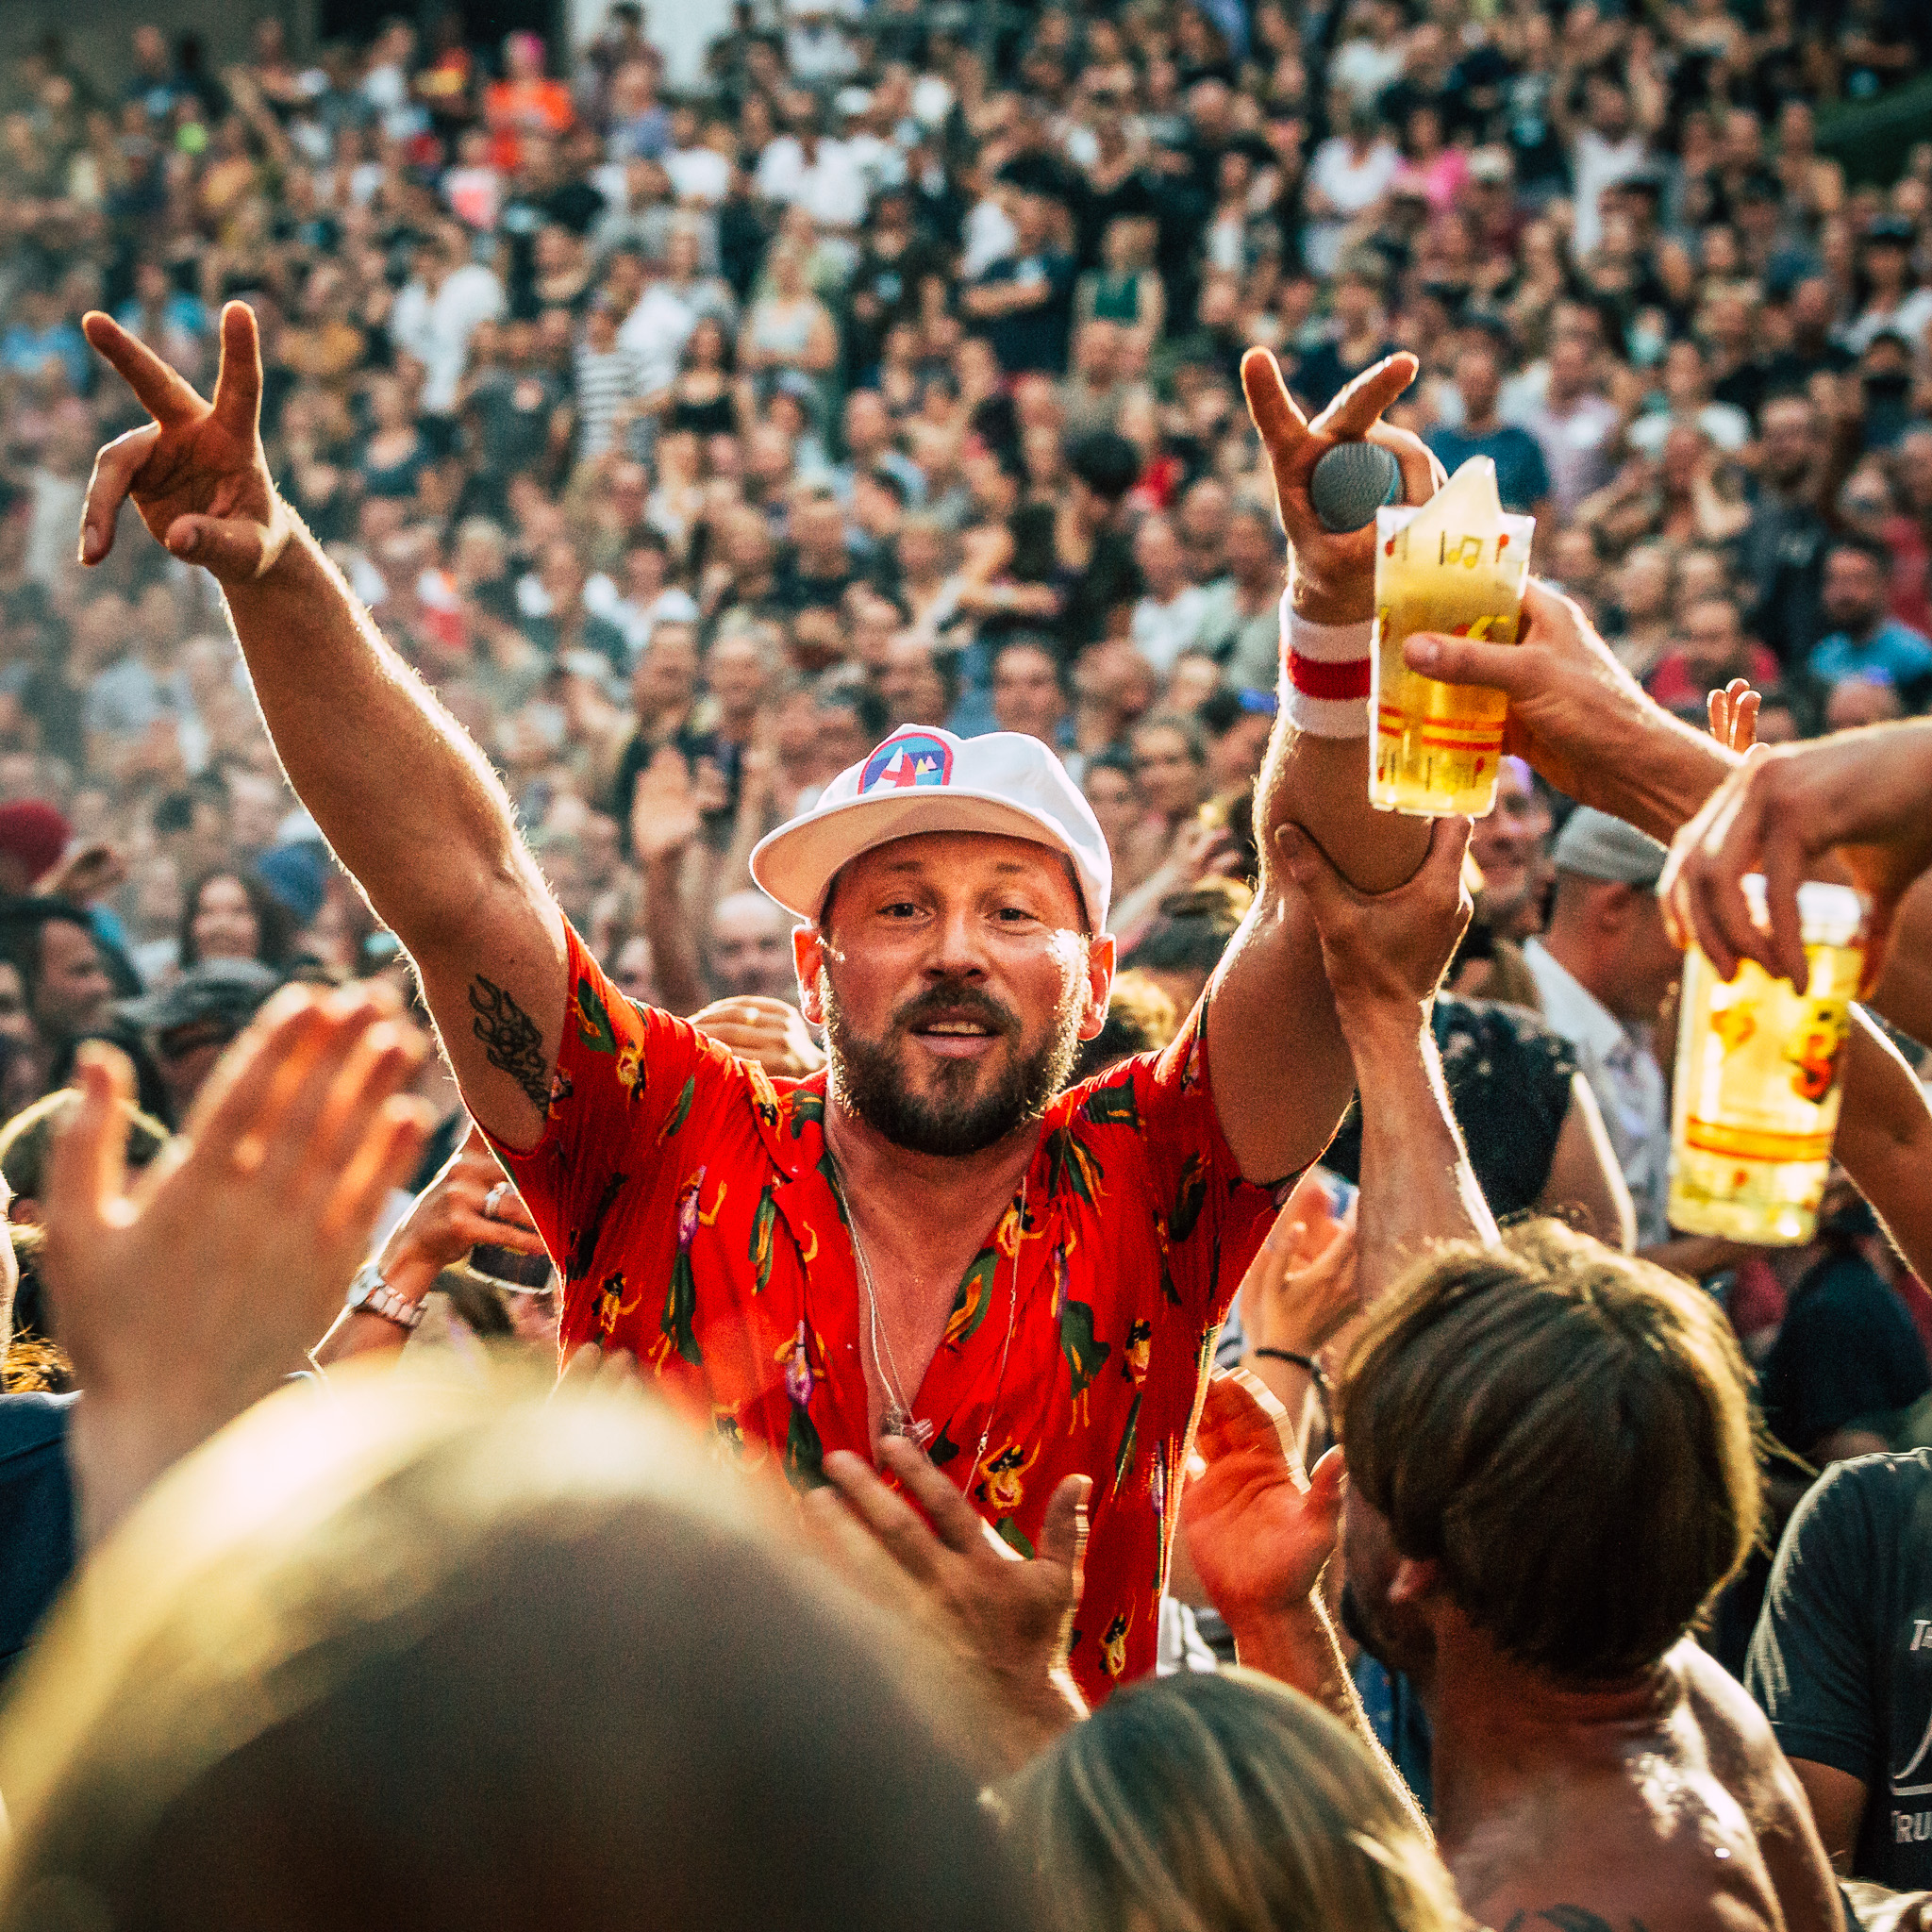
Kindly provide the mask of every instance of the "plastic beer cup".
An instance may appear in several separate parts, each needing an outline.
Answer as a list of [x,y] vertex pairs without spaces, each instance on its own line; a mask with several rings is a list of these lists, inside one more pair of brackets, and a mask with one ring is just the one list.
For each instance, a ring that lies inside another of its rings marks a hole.
[[[1842,1051],[1862,971],[1866,906],[1859,894],[1844,886],[1810,881],[1798,888],[1799,920],[1810,974],[1804,993],[1746,959],[1732,981],[1723,982],[1699,949],[1689,952],[1683,982],[1675,1083],[1668,1220],[1676,1229],[1771,1246],[1810,1241],[1828,1174],[1840,1107]],[[1742,881],[1755,918],[1764,920],[1764,881],[1754,874]]]
[[1487,688],[1446,684],[1407,669],[1401,649],[1407,636],[1427,630],[1504,642],[1515,641],[1535,524],[1534,518],[1504,514],[1496,499],[1491,461],[1474,458],[1427,505],[1378,510],[1374,588],[1375,624],[1371,655],[1371,805],[1417,816],[1485,815],[1494,803],[1507,705],[1503,693]]

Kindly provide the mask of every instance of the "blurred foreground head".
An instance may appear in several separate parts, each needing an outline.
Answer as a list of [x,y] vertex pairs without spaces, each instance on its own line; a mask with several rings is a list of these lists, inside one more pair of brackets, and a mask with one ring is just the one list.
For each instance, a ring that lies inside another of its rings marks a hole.
[[814,1565],[745,1484],[728,1482],[670,1415],[634,1398],[596,1394],[550,1401],[523,1383],[481,1391],[350,1380],[319,1398],[296,1390],[264,1405],[165,1479],[82,1575],[26,1668],[0,1735],[0,1774],[17,1835],[0,1890],[0,1926],[45,1932],[410,1927],[416,1932],[641,1927],[974,1928],[1018,1924],[977,1783],[932,1715],[941,1669]]
[[1268,1677],[1240,1670],[1215,1674],[1181,1674],[1124,1689],[1008,1782],[1001,1792],[1015,1846],[1062,1932],[1240,1932],[1265,1925],[1280,1932],[1461,1932],[1465,1925],[1449,1874],[1355,1737],[1311,1700]]

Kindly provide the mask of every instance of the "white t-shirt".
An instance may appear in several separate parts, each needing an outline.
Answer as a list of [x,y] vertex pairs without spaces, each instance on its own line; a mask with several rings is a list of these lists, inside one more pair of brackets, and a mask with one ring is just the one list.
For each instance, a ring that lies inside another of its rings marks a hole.
[[1359,160],[1356,159],[1349,141],[1337,135],[1319,144],[1309,173],[1309,184],[1323,192],[1340,212],[1337,218],[1309,223],[1304,233],[1304,258],[1309,269],[1320,275],[1333,275],[1339,267],[1344,236],[1354,219],[1386,194],[1402,164],[1399,150],[1388,141],[1377,141]]
[[1855,354],[1861,355],[1880,333],[1894,332],[1906,338],[1916,356],[1924,351],[1927,324],[1932,324],[1932,289],[1921,288],[1907,292],[1893,310],[1879,310],[1870,307],[1854,321],[1835,332],[1835,340]]
[[1647,142],[1641,134],[1634,132],[1614,143],[1588,126],[1575,137],[1571,158],[1574,187],[1573,254],[1581,262],[1601,241],[1602,225],[1599,197],[1606,189],[1626,178],[1642,167],[1648,158]]
[[669,387],[675,377],[683,349],[698,320],[699,308],[667,282],[660,281],[648,288],[618,330],[617,343],[638,357],[643,395],[653,395]]
[[1179,655],[1198,641],[1208,603],[1205,588],[1191,585],[1184,587],[1165,605],[1146,594],[1134,607],[1131,624],[1132,641],[1163,676],[1170,673]]
[[727,158],[711,149],[701,145],[692,148],[673,151],[664,158],[663,165],[679,200],[716,204],[724,199],[729,185],[731,166]]
[[456,391],[464,372],[470,340],[479,324],[502,315],[506,305],[503,288],[493,273],[479,263],[467,263],[447,276],[433,297],[420,280],[413,280],[398,294],[391,318],[391,332],[397,342],[424,363],[427,374],[422,397],[425,409],[443,414],[454,407]]

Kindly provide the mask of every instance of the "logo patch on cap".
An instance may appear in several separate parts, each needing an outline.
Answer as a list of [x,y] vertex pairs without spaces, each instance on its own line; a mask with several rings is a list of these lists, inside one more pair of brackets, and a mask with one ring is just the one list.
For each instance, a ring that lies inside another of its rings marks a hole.
[[908,789],[917,786],[944,786],[952,776],[953,752],[942,741],[924,732],[906,732],[887,741],[876,748],[864,767],[858,788],[859,796],[880,790]]

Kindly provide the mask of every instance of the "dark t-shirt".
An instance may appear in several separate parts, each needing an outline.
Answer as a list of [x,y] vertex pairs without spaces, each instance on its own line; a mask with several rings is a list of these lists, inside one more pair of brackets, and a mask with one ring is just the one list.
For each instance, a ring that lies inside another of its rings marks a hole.
[[1857,1254],[1828,1255],[1805,1276],[1792,1297],[1761,1376],[1761,1398],[1766,1423],[1777,1439],[1797,1454],[1808,1457],[1820,1441],[1856,1422],[1907,1407],[1932,1388],[1924,1349],[1907,1311],[1883,1280]]
[[1065,370],[1071,323],[1074,265],[1072,258],[1050,250],[1021,258],[1006,258],[991,263],[979,279],[982,286],[1019,283],[1038,287],[1041,298],[1027,308],[988,320],[982,326],[1006,375],[1043,372],[1059,375]]
[[1484,434],[1472,436],[1459,429],[1438,428],[1424,439],[1452,476],[1472,456],[1490,456],[1495,465],[1498,492],[1505,512],[1528,515],[1550,493],[1551,484],[1541,446],[1529,433],[1512,425],[1503,425]]
[[68,1577],[75,1562],[72,1490],[66,1452],[66,1431],[73,1397],[25,1393],[0,1396],[0,1683],[9,1674],[37,1625]]
[[1786,1756],[1832,1767],[1865,1783],[1869,1797],[1851,1864],[1852,1874],[1901,1890],[1932,1887],[1932,1450],[1865,1457],[1834,1465],[1802,1500],[1782,1540],[1745,1669],[1745,1685],[1767,1713]]

